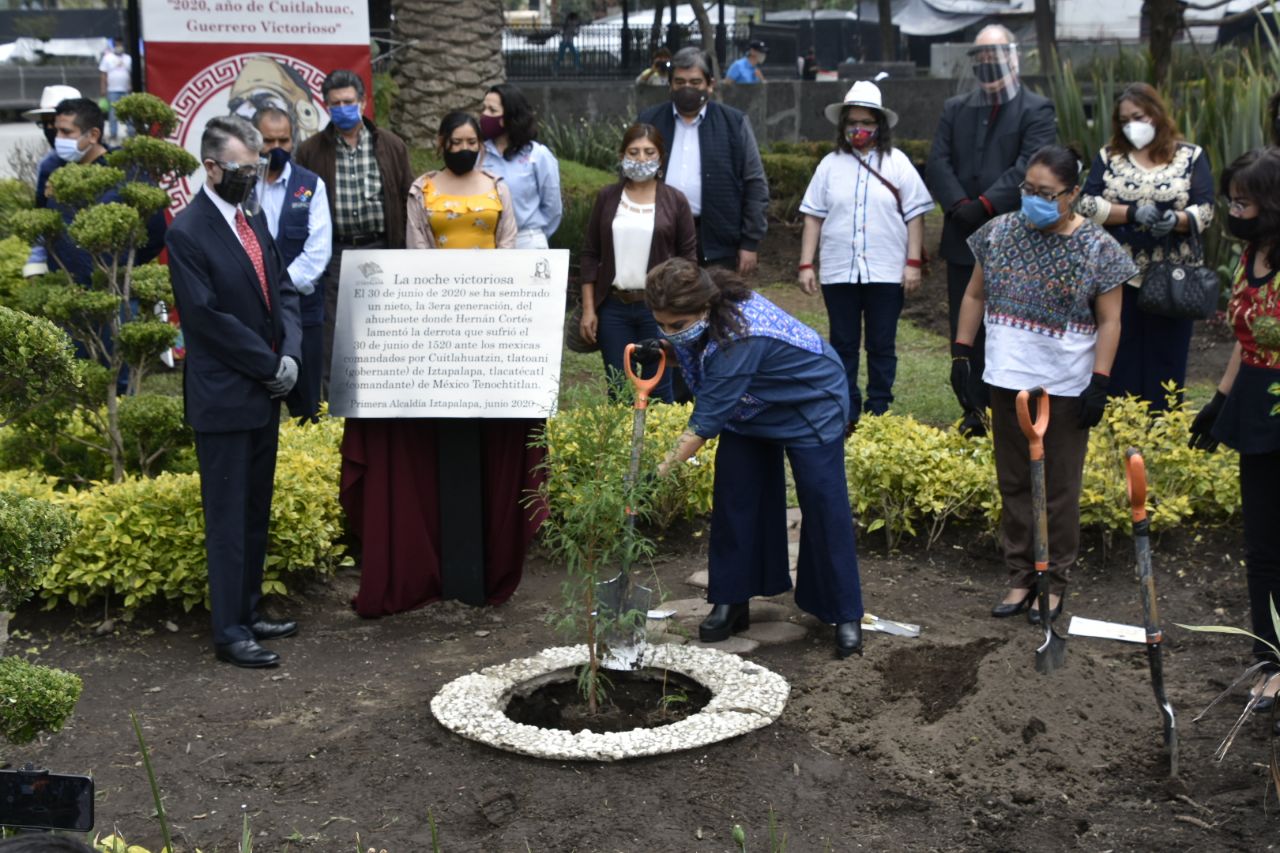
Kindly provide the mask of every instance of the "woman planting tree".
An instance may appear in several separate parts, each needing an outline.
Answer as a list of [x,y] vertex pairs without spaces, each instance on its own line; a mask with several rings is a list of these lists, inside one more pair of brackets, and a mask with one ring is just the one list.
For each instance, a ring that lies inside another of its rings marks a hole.
[[692,457],[707,440],[718,435],[710,535],[708,599],[714,608],[698,629],[703,642],[719,642],[748,627],[751,597],[777,595],[791,588],[786,527],[786,482],[783,454],[789,458],[803,517],[796,581],[796,605],[836,628],[836,653],[842,658],[861,652],[863,612],[853,523],[846,484],[843,437],[848,417],[848,396],[844,367],[835,351],[814,331],[748,288],[738,274],[722,269],[703,269],[684,259],[671,259],[649,272],[644,297],[665,340],[674,350],[695,400],[687,427],[658,469],[661,476]]
[[1255,656],[1263,666],[1250,694],[1256,711],[1270,711],[1280,690],[1280,666],[1266,644],[1278,645],[1271,615],[1272,600],[1280,607],[1280,528],[1275,524],[1280,498],[1274,486],[1280,476],[1280,400],[1273,389],[1280,378],[1280,286],[1275,277],[1280,266],[1280,148],[1253,150],[1234,161],[1221,176],[1220,189],[1229,199],[1227,231],[1246,245],[1235,272],[1227,315],[1238,338],[1214,397],[1197,415],[1191,427],[1191,446],[1211,452],[1220,442],[1240,452],[1239,471],[1247,582]]
[[[1080,169],[1077,154],[1069,148],[1050,144],[1031,155],[1022,187],[1022,210],[992,219],[968,239],[978,263],[961,304],[952,364],[952,387],[962,408],[972,408],[974,380],[968,367],[974,338],[982,321],[986,327],[984,380],[990,388],[994,458],[1002,501],[1000,538],[1009,575],[1009,591],[990,615],[1005,618],[1026,610],[1034,600],[1033,530],[1029,444],[1016,419],[1016,392],[1042,385],[1050,397],[1050,417],[1044,441],[1049,529],[1050,619],[1058,617],[1079,545],[1079,504],[1089,429],[1101,420],[1107,399],[1108,377],[1120,334],[1121,285],[1139,271],[1114,237],[1074,212]],[[1027,615],[1038,624],[1039,612],[1033,608]]]

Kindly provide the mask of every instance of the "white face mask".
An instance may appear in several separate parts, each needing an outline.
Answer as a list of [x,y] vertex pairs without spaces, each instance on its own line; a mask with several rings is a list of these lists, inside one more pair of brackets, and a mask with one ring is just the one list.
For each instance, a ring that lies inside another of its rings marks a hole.
[[1123,126],[1123,133],[1136,150],[1140,150],[1149,145],[1154,139],[1156,131],[1153,125],[1144,121],[1130,121]]

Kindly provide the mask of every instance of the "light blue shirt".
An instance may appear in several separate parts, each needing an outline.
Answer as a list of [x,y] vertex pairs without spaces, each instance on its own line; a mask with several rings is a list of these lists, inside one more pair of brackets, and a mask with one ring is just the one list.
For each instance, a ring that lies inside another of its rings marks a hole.
[[[317,283],[326,270],[332,252],[332,228],[325,184],[322,178],[318,178],[315,192],[308,211],[308,235],[302,251],[289,266],[288,273],[297,290],[304,296],[314,292]],[[285,193],[292,171],[292,163],[287,163],[276,181],[268,182],[265,176],[258,180],[257,193],[268,228],[273,238],[278,236],[279,220],[286,200]]]
[[562,219],[562,204],[558,162],[548,147],[535,141],[529,144],[511,160],[506,160],[498,151],[492,140],[485,140],[485,157],[479,167],[505,181],[512,196],[518,230],[540,230],[548,239],[557,229]]
[[759,82],[756,75],[756,68],[746,56],[740,58],[730,65],[726,74],[726,78],[737,83],[754,84]]

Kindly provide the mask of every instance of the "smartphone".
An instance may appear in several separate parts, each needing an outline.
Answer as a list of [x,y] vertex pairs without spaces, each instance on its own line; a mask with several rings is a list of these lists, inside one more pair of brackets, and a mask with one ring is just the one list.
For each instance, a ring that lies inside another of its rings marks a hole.
[[42,770],[0,770],[0,824],[7,827],[90,832],[94,825],[94,781],[88,776],[55,774]]

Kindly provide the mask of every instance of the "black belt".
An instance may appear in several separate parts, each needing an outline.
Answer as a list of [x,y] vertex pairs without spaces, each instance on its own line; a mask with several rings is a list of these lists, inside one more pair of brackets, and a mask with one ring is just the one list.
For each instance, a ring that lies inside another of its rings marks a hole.
[[345,246],[356,247],[367,245],[385,240],[385,236],[381,234],[373,234],[371,235],[360,235],[352,237],[338,237],[337,242]]
[[611,288],[613,297],[624,304],[632,304],[644,301],[645,293],[643,289],[623,289],[615,286]]

